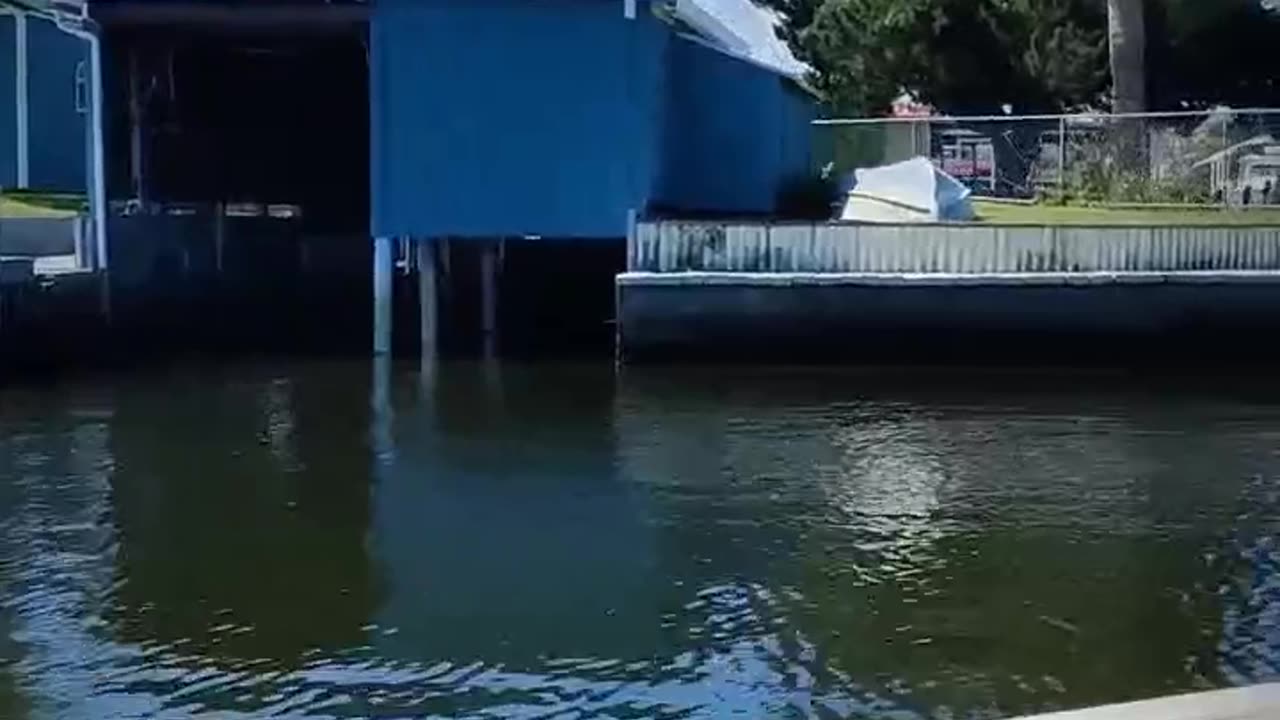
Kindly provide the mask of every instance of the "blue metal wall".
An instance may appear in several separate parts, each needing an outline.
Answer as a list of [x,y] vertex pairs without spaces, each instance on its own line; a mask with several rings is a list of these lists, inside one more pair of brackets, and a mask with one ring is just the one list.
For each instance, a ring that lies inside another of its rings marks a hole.
[[[75,102],[75,76],[77,64],[87,59],[84,42],[62,32],[50,21],[28,16],[27,22],[28,80],[28,164],[30,188],[39,190],[83,192],[85,188],[86,160],[85,116],[77,112]],[[0,187],[17,187],[17,164],[15,21],[12,15],[0,15]]]
[[59,30],[48,20],[28,18],[29,86],[29,170],[31,187],[35,189],[83,192],[86,186],[86,116],[76,110],[76,68],[79,63],[87,61],[87,48],[84,42]]
[[0,15],[0,188],[16,186],[17,177],[17,147],[15,106],[16,98],[15,75],[15,23],[12,15]]
[[807,173],[810,168],[810,123],[816,116],[816,102],[793,83],[753,64],[723,54],[688,39],[675,37],[669,46],[668,77],[669,100],[667,106],[664,161],[656,199],[668,208],[720,213],[764,213],[773,211],[780,184],[790,177]]
[[623,18],[623,2],[598,0],[472,0],[386,0],[377,6],[371,28],[371,59],[373,232],[377,235],[486,236],[534,234],[561,237],[620,237],[625,233],[628,208],[644,209],[652,193],[658,173],[663,116],[666,29],[641,1],[637,20]]

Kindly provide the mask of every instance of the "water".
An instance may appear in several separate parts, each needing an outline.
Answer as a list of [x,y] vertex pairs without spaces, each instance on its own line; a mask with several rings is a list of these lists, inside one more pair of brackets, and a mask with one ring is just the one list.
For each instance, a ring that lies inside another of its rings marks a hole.
[[367,362],[147,371],[50,387],[0,389],[0,718],[492,717],[497,718],[989,718],[1276,678],[1280,665],[1280,394],[1248,379],[1213,384],[1076,377],[891,377],[833,371],[634,370],[618,378],[605,366],[444,367],[432,378],[398,367],[387,394],[373,393]]

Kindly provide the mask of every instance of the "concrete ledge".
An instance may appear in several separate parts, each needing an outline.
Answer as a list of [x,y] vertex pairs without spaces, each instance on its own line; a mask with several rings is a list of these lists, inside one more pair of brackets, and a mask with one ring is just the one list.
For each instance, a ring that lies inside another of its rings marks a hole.
[[794,362],[945,363],[960,362],[1125,364],[1140,356],[1144,362],[1178,363],[1226,360],[1251,362],[1280,357],[1274,338],[1280,336],[1280,271],[1190,271],[1186,272],[942,274],[711,273],[628,273],[616,277],[618,347],[623,360],[692,360]]
[[1130,703],[1038,716],[1022,720],[1274,720],[1280,717],[1280,684],[1270,684]]
[[76,254],[76,237],[79,218],[73,216],[49,218],[0,218],[0,255],[19,256],[71,255]]
[[1005,273],[757,273],[735,272],[690,272],[674,273],[632,272],[619,275],[616,282],[621,286],[745,286],[762,287],[841,286],[899,287],[904,286],[1067,286],[1178,284],[1280,284],[1280,271],[1182,271],[1178,272]]

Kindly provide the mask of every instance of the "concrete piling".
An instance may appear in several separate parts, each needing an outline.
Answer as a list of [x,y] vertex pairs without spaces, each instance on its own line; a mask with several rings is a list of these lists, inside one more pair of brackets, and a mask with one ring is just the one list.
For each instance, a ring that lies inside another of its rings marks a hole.
[[373,351],[375,355],[390,355],[392,347],[393,317],[393,239],[389,237],[377,237],[374,241],[373,264]]
[[496,354],[498,335],[498,280],[501,258],[501,241],[483,243],[480,257],[482,350],[485,357],[491,357]]
[[434,242],[428,238],[420,238],[416,244],[416,263],[418,272],[420,349],[421,359],[424,366],[435,361],[438,347],[438,317],[437,266]]

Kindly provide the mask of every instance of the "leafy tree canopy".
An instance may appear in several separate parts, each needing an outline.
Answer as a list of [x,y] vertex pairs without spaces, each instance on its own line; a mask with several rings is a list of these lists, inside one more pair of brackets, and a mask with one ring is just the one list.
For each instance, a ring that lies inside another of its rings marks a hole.
[[1280,11],[1260,0],[1148,0],[1148,84],[1153,106],[1162,109],[1218,105],[1273,107],[1280,104]]
[[[1058,111],[1106,104],[1108,81],[1105,0],[762,0],[779,11],[786,22],[779,33],[814,71],[812,82],[838,114],[881,115],[903,91],[948,113],[995,113],[1008,106],[1016,113]],[[1147,0],[1148,82],[1152,107],[1164,108],[1218,104],[1257,105],[1280,103],[1280,74],[1276,73],[1275,47],[1280,46],[1280,14],[1267,9],[1259,0]]]

